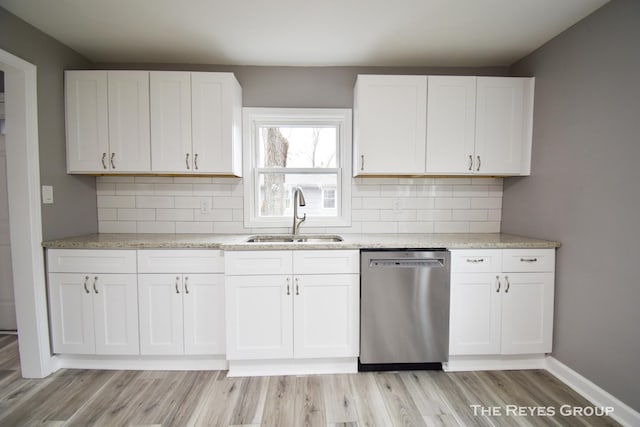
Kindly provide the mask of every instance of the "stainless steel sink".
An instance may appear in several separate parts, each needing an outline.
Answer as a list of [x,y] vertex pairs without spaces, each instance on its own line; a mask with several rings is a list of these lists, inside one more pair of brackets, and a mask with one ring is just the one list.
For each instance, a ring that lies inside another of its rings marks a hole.
[[299,235],[295,236],[291,235],[254,235],[256,236],[251,236],[245,241],[248,243],[317,243],[340,242],[344,240],[341,236],[333,235]]

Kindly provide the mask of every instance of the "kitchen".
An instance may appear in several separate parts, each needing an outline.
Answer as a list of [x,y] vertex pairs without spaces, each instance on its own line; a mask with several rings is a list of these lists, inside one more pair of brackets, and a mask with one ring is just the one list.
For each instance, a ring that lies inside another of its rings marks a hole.
[[[542,50],[509,68],[488,70],[422,69],[413,71],[395,67],[372,70],[336,68],[216,67],[215,71],[233,71],[243,87],[243,106],[267,107],[331,107],[352,108],[355,75],[373,71],[378,74],[404,74],[519,75],[536,77],[536,97],[531,177],[503,179],[500,231],[559,241],[563,244],[558,252],[553,356],[637,410],[634,395],[637,371],[633,363],[637,333],[632,330],[636,297],[631,266],[636,226],[631,214],[636,199],[637,172],[631,163],[637,150],[630,136],[636,121],[628,118],[636,105],[631,98],[636,88],[629,80],[638,64],[630,40],[637,40],[632,25],[625,26],[638,10],[626,2],[612,2]],[[3,48],[37,64],[39,84],[41,183],[55,187],[55,204],[43,206],[44,240],[98,232],[97,202],[110,194],[98,194],[92,176],[66,175],[62,69],[107,68],[100,65],[96,67],[33,30],[24,29],[25,24],[3,18]],[[390,199],[404,200],[393,191],[416,192],[419,184],[400,182],[400,178],[357,178],[352,187],[353,194],[361,187],[363,191],[393,194]],[[200,184],[181,182],[179,178],[162,177],[161,182],[145,182],[143,177],[122,177],[122,182],[108,182],[109,177],[98,177],[98,184],[106,191],[116,191],[118,184],[165,185],[163,191],[175,191]],[[220,191],[225,202],[237,203],[245,190],[237,179],[210,178],[208,191]],[[406,219],[396,220],[392,206],[356,215],[390,215],[384,225],[391,232],[402,224],[412,224]],[[226,206],[231,212],[231,221],[212,221],[212,227],[237,227],[233,210],[240,207]],[[168,70],[212,70],[205,66],[162,66]],[[599,267],[583,260],[594,257],[592,247],[607,247],[607,251],[598,251]],[[450,188],[474,185],[473,178],[468,182],[447,181]],[[610,35],[606,29],[611,21],[621,31]],[[54,59],[36,49],[59,52]],[[477,181],[476,185],[498,187],[498,183]],[[569,51],[575,55],[574,62],[564,63]],[[605,140],[617,141],[614,149],[604,144]],[[603,164],[614,170],[596,173]],[[592,44],[598,47],[598,57],[591,54]],[[133,69],[128,64],[108,68]],[[349,233],[339,230],[334,232],[348,238]],[[212,208],[218,195],[211,195]],[[583,45],[587,53],[577,55]]]

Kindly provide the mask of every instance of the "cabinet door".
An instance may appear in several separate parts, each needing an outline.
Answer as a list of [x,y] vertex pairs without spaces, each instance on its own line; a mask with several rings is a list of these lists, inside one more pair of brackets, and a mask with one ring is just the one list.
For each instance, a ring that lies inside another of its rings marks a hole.
[[427,76],[393,76],[359,75],[354,92],[354,175],[381,174],[423,174],[425,170]]
[[450,355],[466,355],[499,354],[501,337],[501,302],[503,285],[499,273],[456,273],[452,275],[450,310],[450,338],[449,349]]
[[293,333],[292,320],[293,316],[291,276],[280,275],[264,276],[227,276],[225,285],[227,337],[227,359],[231,360],[252,359],[280,359],[293,357]]
[[142,355],[176,355],[183,354],[183,293],[182,276],[174,274],[139,274],[138,279],[140,330],[140,349]]
[[108,164],[109,146],[107,99],[107,71],[65,71],[66,140],[67,144],[67,169],[69,173],[80,172],[106,172],[109,168]]
[[184,286],[184,346],[185,354],[225,354],[224,280],[224,274],[183,274]]
[[241,96],[239,86],[232,73],[218,73],[192,72],[191,76],[192,92],[192,117],[193,169],[194,173],[220,173],[233,174],[238,171],[234,169],[234,146],[240,144],[239,135],[235,130],[234,125],[239,129],[239,123],[234,123],[235,113],[234,108],[239,108],[241,104]]
[[552,342],[554,291],[554,273],[516,273],[506,274],[504,280],[504,290],[502,304],[502,354],[518,354],[547,353],[551,352]]
[[93,305],[95,332],[95,342],[96,354],[125,355],[139,354],[138,313],[137,278],[135,274],[95,274],[90,277],[91,289],[93,293]]
[[523,142],[525,78],[477,77],[476,129],[475,158],[477,163],[474,167],[475,172],[481,174],[519,174],[521,170]]
[[475,135],[476,85],[476,77],[458,76],[429,76],[428,83],[426,164],[426,173],[469,174],[473,173],[475,161],[474,155]]
[[112,172],[149,172],[151,168],[150,137],[149,86],[149,71],[108,71],[108,80],[109,146],[110,149],[109,166]]
[[71,354],[95,354],[95,348],[92,295],[89,275],[76,274],[52,273],[49,276],[49,296],[51,321],[52,349],[54,353]]
[[343,275],[303,275],[294,277],[294,358],[345,357],[357,357],[359,353],[359,274],[345,274]]
[[150,101],[151,133],[152,171],[157,172],[191,172],[193,164],[191,132],[191,85],[189,72],[152,72],[150,74]]

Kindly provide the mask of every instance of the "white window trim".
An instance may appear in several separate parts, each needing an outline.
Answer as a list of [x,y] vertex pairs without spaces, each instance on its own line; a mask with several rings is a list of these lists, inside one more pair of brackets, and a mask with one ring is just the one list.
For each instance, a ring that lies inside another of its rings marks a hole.
[[298,121],[302,123],[314,122],[337,125],[338,130],[337,175],[337,187],[339,195],[336,199],[338,206],[338,215],[332,218],[308,216],[304,223],[303,228],[336,227],[351,226],[351,192],[352,160],[351,156],[352,142],[352,109],[274,108],[254,108],[244,107],[243,112],[243,166],[244,188],[244,226],[248,228],[264,228],[291,227],[292,218],[269,218],[259,217],[256,210],[257,202],[257,179],[256,168],[258,155],[255,141],[258,126],[262,123],[276,123],[281,121],[285,124],[290,124]]

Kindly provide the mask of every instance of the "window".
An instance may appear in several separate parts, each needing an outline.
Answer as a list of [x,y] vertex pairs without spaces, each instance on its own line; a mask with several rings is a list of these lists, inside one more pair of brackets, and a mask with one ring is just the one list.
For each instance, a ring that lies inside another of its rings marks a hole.
[[244,108],[243,120],[245,195],[245,227],[290,227],[293,213],[292,195],[295,188],[301,187],[307,205],[298,209],[300,215],[307,214],[306,227],[350,226],[351,150],[351,109],[296,109]]

